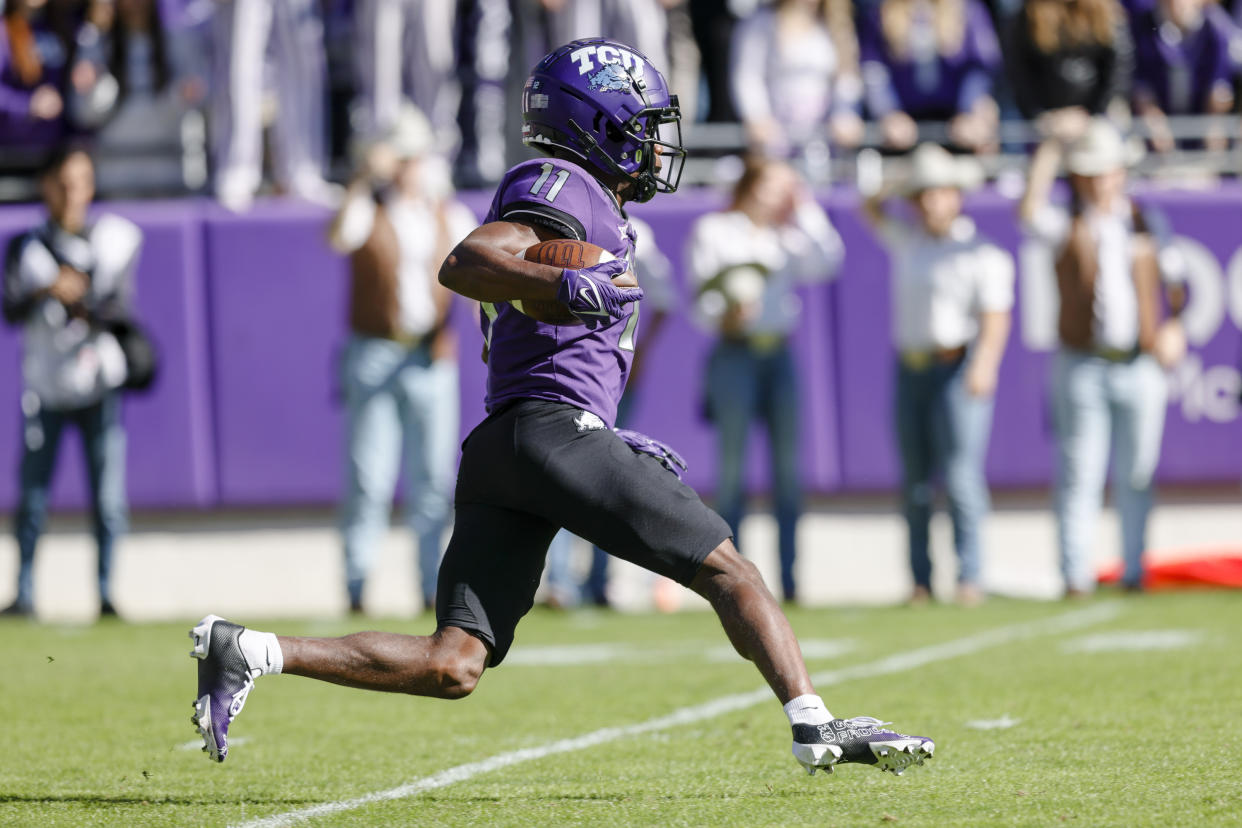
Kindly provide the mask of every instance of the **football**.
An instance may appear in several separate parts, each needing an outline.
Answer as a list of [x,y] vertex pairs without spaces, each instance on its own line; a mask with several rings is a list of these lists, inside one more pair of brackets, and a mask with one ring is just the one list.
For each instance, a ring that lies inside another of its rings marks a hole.
[[[552,239],[527,248],[518,255],[524,259],[558,267],[579,270],[601,262],[609,261],[615,258],[610,252],[592,244],[570,239]],[[560,325],[582,325],[582,320],[570,312],[566,304],[556,301],[525,301],[515,300],[510,303],[516,310],[541,322]],[[636,287],[639,282],[629,270],[611,280],[619,287]]]

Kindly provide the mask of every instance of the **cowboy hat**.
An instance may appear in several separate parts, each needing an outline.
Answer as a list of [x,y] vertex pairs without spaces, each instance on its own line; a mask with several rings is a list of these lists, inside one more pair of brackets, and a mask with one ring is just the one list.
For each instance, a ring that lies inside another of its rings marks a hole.
[[1087,176],[1100,176],[1132,165],[1143,157],[1142,145],[1126,141],[1117,127],[1105,118],[1097,117],[1092,120],[1082,135],[1068,146],[1065,161],[1066,168],[1072,175]]
[[948,187],[965,190],[979,186],[983,179],[983,172],[979,164],[971,158],[956,156],[937,144],[925,143],[915,149],[910,157],[910,172],[906,185],[907,194],[914,194],[928,189]]

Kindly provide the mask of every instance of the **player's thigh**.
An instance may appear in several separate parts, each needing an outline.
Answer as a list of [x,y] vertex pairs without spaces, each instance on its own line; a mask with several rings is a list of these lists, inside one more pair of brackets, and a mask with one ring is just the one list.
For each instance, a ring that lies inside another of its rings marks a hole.
[[457,502],[453,534],[439,569],[436,608],[438,626],[464,629],[484,641],[491,650],[490,667],[500,664],[511,645],[517,623],[532,608],[543,568],[547,547],[558,528],[551,522],[531,514],[486,504]]
[[559,496],[550,502],[557,507],[553,520],[609,553],[684,584],[688,585],[709,553],[732,535],[727,523],[701,501],[697,494],[651,456],[637,453],[610,431],[602,430],[575,442],[553,455],[546,469]]

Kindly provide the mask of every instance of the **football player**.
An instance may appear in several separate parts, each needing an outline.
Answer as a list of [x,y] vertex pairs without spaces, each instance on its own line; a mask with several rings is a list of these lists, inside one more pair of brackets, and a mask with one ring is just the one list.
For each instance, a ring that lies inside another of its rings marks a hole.
[[[622,205],[676,190],[685,154],[680,142],[679,109],[661,74],[642,54],[614,40],[590,39],[572,42],[545,56],[528,80],[523,95],[523,141],[546,157],[520,163],[504,175],[485,223],[454,249],[439,271],[442,284],[478,302],[488,368],[487,417],[465,440],[457,484],[455,527],[438,576],[436,631],[427,637],[368,631],[336,639],[279,637],[208,616],[191,632],[199,668],[195,721],[212,759],[225,760],[228,728],[260,675],[284,672],[363,689],[454,699],[471,694],[487,668],[499,666],[510,648],[517,623],[531,608],[550,539],[561,526],[627,560],[679,582],[710,601],[737,652],[754,663],[782,704],[793,728],[793,756],[811,773],[845,762],[866,763],[896,773],[933,755],[933,740],[891,732],[870,716],[835,720],[815,693],[790,625],[754,565],[738,555],[728,525],[680,481],[681,458],[660,442],[612,427],[633,354],[642,288],[614,286],[613,278],[628,270],[635,236]],[[562,269],[518,256],[539,242],[558,238],[575,239],[607,250],[616,258],[584,269]],[[578,317],[576,325],[541,323],[512,304],[559,301]]]

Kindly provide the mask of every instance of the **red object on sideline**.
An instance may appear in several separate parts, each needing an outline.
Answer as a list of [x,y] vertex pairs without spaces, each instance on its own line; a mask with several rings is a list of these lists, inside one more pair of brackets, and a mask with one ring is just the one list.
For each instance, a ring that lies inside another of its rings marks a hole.
[[[1149,590],[1176,589],[1195,587],[1215,587],[1242,588],[1242,549],[1232,548],[1205,553],[1201,552],[1195,556],[1146,566],[1143,587]],[[1118,583],[1121,577],[1122,565],[1118,563],[1102,569],[1099,574],[1099,582],[1103,584]]]

